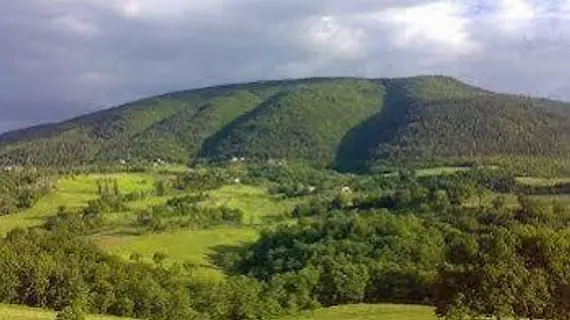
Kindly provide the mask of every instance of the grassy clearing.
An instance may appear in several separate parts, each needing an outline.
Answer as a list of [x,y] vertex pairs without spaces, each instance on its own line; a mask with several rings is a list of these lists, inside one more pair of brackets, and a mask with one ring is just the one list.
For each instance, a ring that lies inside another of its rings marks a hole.
[[316,310],[312,312],[308,312],[297,316],[293,316],[280,319],[281,320],[366,320],[374,320],[378,319],[387,320],[433,320],[437,319],[431,307],[411,305],[400,305],[383,304],[379,305],[349,305]]
[[[167,253],[170,262],[181,262],[190,261],[198,265],[197,274],[209,279],[218,279],[223,277],[223,273],[211,264],[210,257],[218,248],[238,245],[256,240],[259,235],[257,225],[263,222],[263,217],[279,214],[292,209],[296,202],[279,200],[268,194],[266,189],[258,187],[245,185],[227,185],[219,189],[209,192],[210,198],[201,204],[205,206],[215,206],[226,205],[232,208],[239,208],[245,212],[245,226],[237,227],[227,226],[201,230],[176,230],[158,234],[126,235],[121,234],[100,236],[95,238],[96,242],[104,248],[125,258],[136,252],[142,255],[146,260],[151,261],[153,254],[157,252]],[[140,209],[166,201],[170,197],[153,197],[134,203],[130,207]]]
[[428,176],[434,176],[452,174],[459,172],[471,170],[471,168],[469,167],[434,167],[436,168],[432,168],[420,169],[416,171],[416,175],[419,177]]
[[219,189],[209,192],[210,198],[202,204],[209,206],[218,206],[225,205],[229,207],[241,209],[245,214],[245,222],[251,224],[255,224],[263,222],[263,217],[277,215],[292,210],[294,206],[298,201],[290,200],[280,200],[269,195],[266,189],[254,186],[240,185],[226,185]]
[[[240,245],[240,243],[254,241],[259,235],[258,226],[267,222],[262,217],[277,215],[290,210],[296,202],[280,200],[268,194],[266,188],[237,184],[226,186],[209,192],[210,198],[201,204],[205,206],[215,206],[226,205],[232,208],[238,208],[245,212],[244,227],[233,227],[229,226],[204,230],[177,230],[159,234],[147,234],[135,235],[139,232],[145,233],[133,225],[136,212],[165,202],[175,194],[161,197],[153,196],[129,203],[130,210],[126,212],[108,214],[105,216],[106,226],[104,233],[95,236],[94,240],[104,248],[127,258],[134,252],[141,254],[150,261],[154,252],[165,252],[169,257],[171,262],[175,261],[180,262],[191,261],[200,266],[197,271],[206,277],[213,278],[220,278],[223,274],[210,263],[209,257],[220,246]],[[85,206],[88,201],[97,198],[97,181],[103,179],[116,180],[122,193],[141,191],[149,193],[154,190],[154,181],[167,177],[156,173],[118,173],[116,174],[93,174],[62,178],[58,181],[56,190],[39,201],[33,208],[17,214],[0,217],[0,233],[4,236],[9,230],[19,227],[30,227],[42,224],[47,217],[55,214],[60,206],[75,208]]]
[[[415,174],[419,177],[434,176],[444,175],[457,173],[458,172],[467,171],[471,169],[470,167],[433,167],[435,168],[431,168],[419,169],[415,170]],[[390,172],[392,173],[387,173],[383,176],[390,177],[396,176],[400,173],[396,172]]]
[[168,255],[170,262],[181,262],[190,261],[199,266],[195,272],[198,276],[210,279],[219,279],[223,277],[223,273],[212,264],[209,257],[224,246],[235,246],[242,243],[255,241],[258,236],[258,231],[252,228],[240,228],[225,227],[203,230],[185,230],[156,234],[146,234],[139,236],[102,236],[95,239],[98,244],[110,252],[118,255],[126,259],[133,253],[140,253],[146,261],[152,261],[153,254],[157,252],[162,252]]
[[45,218],[55,214],[60,206],[65,206],[68,208],[75,208],[83,206],[89,201],[97,198],[97,180],[104,179],[109,179],[116,180],[121,191],[127,193],[135,191],[152,191],[154,182],[157,176],[152,174],[140,173],[119,173],[117,174],[98,174],[82,175],[71,177],[66,177],[59,180],[54,191],[48,195],[39,200],[34,207],[19,213],[0,217],[0,235],[4,235],[12,229],[20,227],[24,228],[36,226],[42,224]]
[[570,178],[550,178],[530,177],[518,177],[517,180],[519,183],[532,186],[542,186],[546,187],[550,186],[554,186],[561,183],[570,183]]
[[[9,305],[0,305],[0,320],[51,320],[55,319],[56,313],[51,311],[48,311],[40,309]],[[87,320],[116,320],[120,319],[127,320],[127,318],[120,318],[108,316],[98,316],[92,315],[87,317]]]

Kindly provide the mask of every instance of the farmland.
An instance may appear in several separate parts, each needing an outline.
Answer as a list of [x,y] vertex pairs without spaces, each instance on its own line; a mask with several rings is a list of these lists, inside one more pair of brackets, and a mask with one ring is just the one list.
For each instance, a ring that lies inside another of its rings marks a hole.
[[[89,267],[90,251],[97,255],[110,255],[113,266],[125,285],[138,282],[121,268],[139,268],[148,274],[145,279],[157,290],[163,290],[160,307],[165,309],[168,301],[177,301],[182,291],[171,289],[188,281],[197,299],[213,299],[212,303],[191,305],[196,311],[218,319],[225,319],[227,314],[221,315],[216,303],[237,303],[241,306],[257,301],[248,312],[265,313],[276,302],[285,307],[277,315],[292,314],[282,320],[375,319],[435,319],[433,308],[420,306],[435,297],[428,295],[439,275],[438,267],[457,244],[447,242],[465,227],[485,230],[487,222],[514,224],[513,234],[525,229],[518,224],[543,223],[565,225],[566,193],[545,194],[569,180],[564,177],[554,179],[508,176],[498,170],[439,167],[372,176],[360,176],[299,167],[279,166],[260,167],[238,164],[224,167],[206,167],[195,170],[152,170],[138,172],[63,174],[55,176],[53,188],[30,208],[0,217],[3,235],[15,228],[37,227],[35,232],[45,229],[38,239],[28,230],[30,248],[49,246],[43,242],[55,242],[55,250],[76,250],[73,238],[86,240],[75,261]],[[4,313],[15,319],[49,319],[54,314],[43,310],[4,306]],[[134,308],[133,304],[104,309],[92,305],[88,311],[135,317],[159,307]],[[57,309],[57,303],[31,301],[24,304]],[[330,274],[347,274],[353,282],[346,284]],[[390,301],[412,301],[417,305],[381,304]],[[295,287],[298,283],[313,288],[310,295]],[[252,295],[244,301],[226,294]],[[46,264],[52,267],[67,262],[62,260]],[[153,304],[156,297],[145,297],[145,303]],[[144,288],[136,287],[140,294],[146,295]],[[447,229],[441,229],[439,223],[447,224]],[[432,221],[434,211],[439,222]],[[19,239],[18,232],[9,237]],[[288,299],[287,294],[299,295]],[[343,252],[351,252],[350,259]]]

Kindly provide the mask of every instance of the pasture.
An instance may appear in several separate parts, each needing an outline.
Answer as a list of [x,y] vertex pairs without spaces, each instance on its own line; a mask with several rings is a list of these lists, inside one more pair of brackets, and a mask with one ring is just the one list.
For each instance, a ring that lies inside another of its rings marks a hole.
[[[0,320],[53,320],[56,316],[55,312],[40,309],[25,307],[10,305],[0,305]],[[119,318],[110,316],[91,315],[87,316],[87,320],[127,320],[127,318]]]
[[380,305],[348,305],[329,308],[319,309],[297,315],[279,319],[280,320],[368,320],[374,320],[378,319],[387,320],[433,320],[437,319],[432,308],[427,306],[407,305],[378,304]]
[[[279,320],[369,320],[383,319],[388,320],[436,320],[432,307],[412,305],[403,305],[381,304],[379,305],[350,305],[328,308],[324,308],[309,312],[305,312],[301,314],[278,319]],[[9,305],[0,305],[0,320],[55,320],[56,312],[40,309]],[[127,320],[127,318],[120,318],[109,316],[89,315],[86,320]]]
[[166,254],[169,262],[193,262],[196,266],[195,276],[203,278],[220,280],[223,276],[223,272],[213,265],[210,258],[221,247],[238,245],[242,243],[255,241],[258,236],[258,230],[248,227],[239,228],[225,227],[202,230],[180,230],[162,233],[152,233],[135,236],[100,236],[95,239],[96,243],[110,252],[118,255],[126,259],[133,253],[138,253],[147,261],[151,262],[154,253],[159,252]]
[[173,196],[185,195],[181,192],[170,190],[166,196],[156,196],[152,194],[155,181],[168,178],[172,173],[135,173],[95,174],[71,176],[59,179],[53,192],[39,200],[37,204],[32,208],[16,214],[0,217],[0,232],[3,236],[9,231],[17,227],[25,228],[41,225],[47,217],[55,215],[61,205],[71,209],[83,207],[90,200],[97,199],[97,180],[116,180],[121,193],[142,192],[149,194],[146,198],[129,202],[127,212],[112,212],[105,215],[105,230],[91,238],[104,249],[128,259],[131,254],[137,253],[150,262],[155,252],[165,253],[168,257],[167,263],[192,261],[197,266],[196,273],[204,277],[218,279],[222,277],[222,272],[214,267],[209,258],[216,249],[225,246],[236,245],[257,240],[261,226],[267,226],[267,217],[278,215],[291,210],[296,202],[288,200],[281,200],[268,194],[265,188],[254,186],[238,184],[225,185],[219,189],[208,192],[209,198],[199,204],[207,207],[226,206],[239,209],[245,213],[244,224],[240,226],[225,226],[199,230],[187,229],[168,230],[161,233],[151,233],[136,227],[134,223],[137,212],[164,203]]
[[97,174],[70,176],[61,178],[56,185],[56,189],[50,194],[42,198],[30,209],[18,213],[0,217],[0,235],[4,235],[9,231],[15,228],[26,228],[41,225],[47,217],[55,215],[59,207],[64,206],[70,209],[81,207],[85,205],[90,200],[97,199],[97,181],[101,179],[107,179],[116,180],[121,190],[126,193],[136,191],[150,191],[153,187],[153,183],[158,175],[142,173],[119,173],[117,174]]

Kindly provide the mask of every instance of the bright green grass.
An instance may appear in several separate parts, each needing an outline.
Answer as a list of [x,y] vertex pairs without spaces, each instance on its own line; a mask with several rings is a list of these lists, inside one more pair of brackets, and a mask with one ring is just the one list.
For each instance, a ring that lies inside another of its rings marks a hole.
[[[415,173],[417,177],[435,176],[453,174],[458,172],[467,171],[471,169],[472,168],[466,167],[433,167],[435,168],[431,168],[419,169],[415,170]],[[385,174],[386,177],[396,176],[400,173],[396,172],[393,172]]]
[[65,179],[66,183],[59,188],[60,191],[67,191],[77,193],[82,193],[97,194],[97,181],[107,179],[112,180],[116,180],[121,192],[126,193],[137,191],[146,191],[144,192],[152,191],[154,187],[153,182],[157,179],[157,174],[143,173],[116,173],[112,174],[95,174],[83,175],[67,178]]
[[214,253],[216,248],[223,246],[235,246],[243,243],[255,241],[258,236],[258,231],[252,228],[242,228],[222,227],[203,230],[188,230],[174,231],[157,234],[146,234],[139,236],[102,236],[95,239],[98,244],[110,252],[126,258],[135,252],[141,254],[146,260],[151,261],[152,257],[155,252],[162,252],[167,254],[170,262],[181,262],[190,261],[200,266],[196,272],[198,276],[210,279],[218,279],[222,277],[222,272],[212,265],[209,256]]
[[564,183],[568,183],[570,182],[570,178],[550,178],[530,177],[517,177],[517,182],[528,185],[533,186],[543,186],[547,187],[550,186],[554,186],[557,184]]
[[209,192],[210,198],[202,204],[212,206],[226,205],[232,208],[237,208],[242,210],[245,214],[244,218],[246,223],[254,224],[262,222],[262,218],[266,216],[272,216],[291,211],[299,200],[280,200],[269,195],[266,189],[254,186],[237,184],[235,185],[226,185],[219,189]]
[[433,320],[437,319],[431,307],[412,305],[401,305],[382,304],[378,305],[351,305],[320,309],[302,314],[297,316],[291,316],[279,320],[378,320]]
[[[150,233],[134,236],[114,234],[96,237],[96,242],[106,249],[125,258],[136,252],[143,255],[144,259],[151,260],[154,252],[164,252],[169,256],[169,260],[178,262],[191,261],[200,266],[196,272],[202,276],[209,278],[221,278],[223,273],[211,264],[209,257],[218,246],[235,246],[247,242],[255,241],[259,234],[256,225],[263,222],[262,217],[276,215],[292,209],[295,202],[279,200],[268,194],[265,188],[238,184],[222,186],[222,188],[208,192],[210,198],[201,204],[205,206],[216,206],[225,205],[243,210],[245,214],[245,227],[234,227],[228,226],[202,230],[177,230],[158,234]],[[129,204],[132,209],[143,209],[149,206],[165,202],[169,197],[152,197],[141,201]],[[126,224],[133,217],[132,213],[119,213],[114,215],[113,222]]]
[[[51,311],[48,311],[40,309],[9,305],[0,305],[0,320],[51,320],[55,319],[56,313]],[[90,320],[116,320],[121,319],[125,320],[128,318],[120,318],[108,316],[88,316],[87,319]]]
[[154,187],[153,183],[156,179],[157,175],[142,173],[120,173],[116,174],[98,174],[82,175],[71,177],[66,177],[59,180],[56,186],[56,190],[39,200],[34,207],[19,213],[0,217],[0,235],[4,235],[12,229],[20,227],[24,228],[36,226],[42,224],[46,218],[55,214],[60,206],[64,206],[68,208],[75,208],[83,206],[90,200],[97,198],[97,180],[102,179],[116,179],[121,192],[127,193],[137,191],[151,191]]
[[467,171],[471,169],[472,168],[466,167],[436,167],[434,168],[420,169],[416,171],[416,176],[420,177],[427,176],[433,176],[444,175],[453,174],[458,172]]
[[[132,236],[140,231],[133,224],[136,212],[166,202],[172,195],[161,197],[151,196],[145,199],[129,203],[130,211],[105,215],[106,227],[104,232],[93,239],[103,247],[126,258],[134,252],[142,254],[145,258],[150,260],[155,252],[164,252],[170,257],[169,261],[191,261],[201,266],[198,271],[206,277],[218,278],[222,276],[221,271],[216,269],[209,261],[209,255],[213,253],[216,247],[233,245],[256,240],[259,234],[257,226],[264,223],[263,217],[281,214],[292,209],[296,201],[277,199],[269,194],[265,188],[238,184],[226,186],[209,192],[210,198],[203,203],[204,206],[215,206],[226,205],[233,208],[238,208],[245,212],[244,227],[233,227],[229,226],[204,230],[180,230],[159,234],[145,234]],[[4,234],[15,227],[29,227],[39,225],[49,216],[55,214],[60,206],[71,208],[84,206],[90,200],[97,198],[97,181],[101,179],[117,180],[121,192],[126,193],[137,191],[149,192],[153,190],[156,179],[163,178],[156,174],[142,173],[120,173],[116,174],[94,174],[63,178],[58,181],[57,188],[49,195],[43,198],[31,209],[17,214],[0,217],[0,232]]]

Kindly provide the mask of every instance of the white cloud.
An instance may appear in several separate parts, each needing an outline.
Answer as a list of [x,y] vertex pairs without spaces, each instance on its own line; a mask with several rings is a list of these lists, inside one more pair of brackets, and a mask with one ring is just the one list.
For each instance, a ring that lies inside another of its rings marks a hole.
[[496,9],[496,13],[491,18],[491,23],[499,30],[512,35],[518,35],[534,31],[532,29],[532,28],[535,21],[542,12],[538,4],[528,2],[524,0],[499,0]]
[[209,0],[205,1],[201,0],[130,0],[123,1],[109,0],[88,0],[93,1],[105,2],[126,17],[131,18],[158,20],[165,21],[175,19],[181,19],[190,14],[202,14],[215,13],[220,11],[225,0]]
[[3,44],[0,62],[0,110],[4,121],[26,119],[30,121],[62,119],[85,111],[91,106],[114,105],[140,97],[176,90],[223,83],[275,78],[338,75],[377,77],[407,76],[433,73],[457,76],[491,89],[553,95],[570,99],[567,58],[570,51],[570,0],[219,0],[34,0],[16,1],[0,0],[0,35]]
[[392,27],[392,32],[394,33],[393,40],[397,46],[403,48],[424,47],[428,46],[435,49],[441,53],[461,54],[473,52],[478,46],[471,38],[468,29],[469,20],[465,13],[465,7],[458,2],[444,1],[438,1],[431,3],[411,6],[390,8],[373,15],[379,21]]
[[357,57],[362,53],[363,47],[363,31],[346,23],[344,23],[337,17],[325,15],[307,18],[301,26],[300,34],[303,34],[303,39],[311,51],[312,50],[341,58],[352,58]]
[[564,17],[565,18],[570,18],[570,0],[566,0],[561,6],[561,13]]
[[57,17],[52,20],[54,26],[60,29],[65,32],[69,32],[83,36],[92,36],[97,35],[100,31],[98,26],[91,22],[71,14],[67,14],[62,16]]
[[536,17],[538,13],[538,8],[534,5],[524,0],[500,0],[498,6],[499,15],[504,18],[510,21],[523,21],[530,20]]

